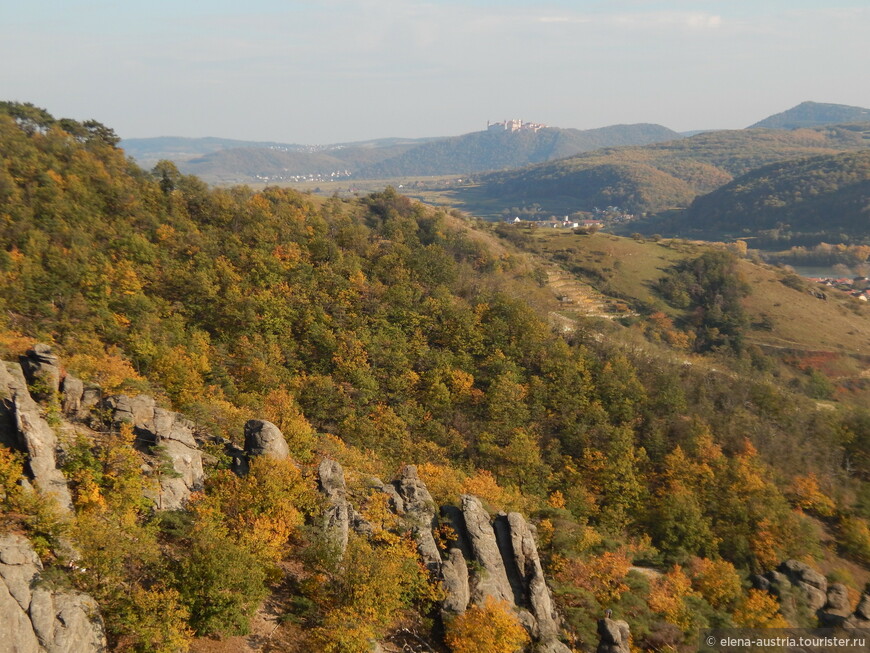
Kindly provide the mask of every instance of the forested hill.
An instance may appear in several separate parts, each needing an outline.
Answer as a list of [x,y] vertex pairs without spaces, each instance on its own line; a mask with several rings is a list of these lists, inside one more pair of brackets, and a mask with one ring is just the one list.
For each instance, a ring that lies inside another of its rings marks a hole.
[[605,149],[517,170],[483,175],[476,178],[477,185],[469,194],[469,208],[481,197],[490,205],[497,204],[505,207],[538,204],[546,211],[565,213],[613,205],[630,212],[654,212],[677,207],[687,207],[696,196],[709,192],[754,169],[773,162],[819,154],[830,154],[867,147],[870,142],[870,124],[784,131],[776,130],[743,130],[707,132],[679,140],[642,146]]
[[153,165],[156,155],[174,161],[182,171],[196,175],[212,183],[242,183],[287,180],[295,176],[318,175],[329,178],[351,176],[358,179],[457,174],[518,167],[606,147],[643,144],[679,138],[677,133],[659,125],[640,124],[636,125],[618,125],[588,130],[549,128],[533,131],[486,130],[449,138],[411,139],[390,139],[317,147],[263,143],[237,143],[216,139],[151,139],[130,141],[133,155]]
[[870,109],[845,105],[806,101],[786,111],[772,115],[750,126],[750,128],[789,129],[794,129],[834,124],[863,123],[870,121]]
[[360,169],[356,176],[373,179],[412,175],[422,176],[455,173],[467,173],[515,168],[607,147],[653,143],[679,138],[678,134],[667,128],[651,124],[629,125],[617,125],[588,130],[546,128],[536,131],[522,131],[488,130],[435,141],[411,149],[403,154]]
[[[41,556],[47,586],[85,591],[98,601],[113,651],[183,652],[203,637],[244,635],[270,617],[260,639],[290,651],[368,652],[373,642],[410,634],[434,650],[479,651],[480,634],[510,635],[511,651],[528,640],[509,599],[524,603],[507,578],[495,590],[477,565],[464,565],[456,532],[432,503],[455,515],[460,495],[477,495],[486,506],[475,511],[488,528],[490,513],[520,511],[536,524],[511,546],[538,550],[563,626],[549,634],[589,652],[605,608],[630,621],[635,646],[647,650],[693,645],[702,626],[806,625],[817,614],[796,583],[792,603],[747,583],[750,573],[771,570],[789,559],[807,559],[841,585],[850,615],[870,565],[867,412],[808,396],[802,383],[784,389],[761,351],[747,343],[741,301],[754,287],[741,279],[735,255],[724,249],[695,249],[664,269],[657,288],[686,318],[625,313],[625,322],[571,319],[557,331],[548,322],[560,307],[545,288],[548,274],[539,261],[458,215],[425,207],[390,190],[347,201],[317,198],[284,189],[212,188],[165,162],[146,173],[124,155],[112,130],[98,123],[61,120],[29,105],[2,103],[0,111],[0,344],[6,388],[0,406],[0,530],[27,535]],[[26,465],[18,431],[35,425],[52,438],[72,507],[58,515],[32,479],[45,465]],[[432,546],[476,584],[454,615],[441,612],[445,580],[418,559],[419,515],[439,519]],[[194,493],[179,511],[163,512],[162,482],[178,480],[171,453],[203,447]],[[34,342],[50,344],[58,373],[82,380],[79,405],[67,406],[43,378],[25,387],[18,356],[44,364],[49,354]],[[269,420],[287,441],[281,461],[263,455],[245,470],[241,448],[250,449],[249,419]],[[397,518],[387,481],[409,462],[432,495]],[[320,485],[359,507],[358,514],[317,494],[318,473],[335,461],[347,469],[347,487]],[[370,528],[348,533],[344,558],[323,532],[331,514]],[[835,538],[850,560],[840,559],[825,538]],[[630,569],[634,563],[656,568],[646,575]],[[72,429],[63,421],[70,410],[78,415]],[[497,530],[518,518],[496,517]],[[480,505],[466,497],[462,509]]]
[[870,149],[858,152],[824,156],[772,164],[746,174],[714,192],[696,199],[685,213],[674,221],[673,226],[683,234],[695,229],[700,231],[749,235],[773,229],[794,234],[816,234],[819,239],[839,243],[844,237],[861,240],[870,239]]

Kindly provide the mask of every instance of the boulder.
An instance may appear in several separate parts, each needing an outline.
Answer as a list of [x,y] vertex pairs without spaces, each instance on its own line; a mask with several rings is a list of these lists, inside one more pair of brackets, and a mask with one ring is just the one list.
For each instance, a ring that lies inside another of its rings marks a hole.
[[461,614],[467,609],[470,597],[469,588],[469,580],[467,564],[460,548],[451,548],[446,558],[441,565],[442,584],[446,597],[442,603],[442,610],[452,614]]
[[41,563],[27,540],[20,535],[8,534],[0,537],[0,633],[4,634],[0,642],[0,650],[18,653],[96,653],[106,650],[106,638],[97,605],[91,597],[77,592],[50,589],[40,585]]
[[599,642],[595,653],[630,653],[630,630],[627,622],[620,620],[613,620],[609,618],[603,618],[598,621],[597,630],[599,637]]
[[413,535],[417,543],[419,553],[430,572],[438,574],[442,563],[440,552],[435,542],[432,530],[435,519],[435,504],[424,483],[418,477],[416,467],[412,465],[405,465],[402,470],[400,476],[394,483],[395,490],[401,499],[405,517],[411,522]]
[[59,390],[61,374],[59,360],[48,344],[37,344],[23,355],[18,358],[27,383],[32,387],[33,398],[38,401],[47,401],[53,399]]
[[851,615],[851,606],[846,586],[840,583],[833,583],[828,587],[826,605],[819,611],[818,615],[822,626],[827,627],[834,627],[845,621]]
[[204,483],[204,473],[201,454],[194,436],[194,423],[180,414],[157,407],[155,400],[147,395],[128,396],[118,395],[106,398],[105,404],[110,411],[113,424],[118,428],[125,422],[132,424],[137,446],[158,459],[155,466],[163,471],[157,475],[160,487],[154,498],[160,510],[177,510],[182,508],[192,493],[200,490]]
[[532,529],[520,513],[512,512],[507,516],[515,564],[523,587],[524,601],[535,618],[539,639],[546,641],[557,637],[559,632],[559,618],[550,592],[546,582]]
[[3,414],[4,429],[5,433],[3,439],[14,447],[26,453],[28,470],[35,486],[43,493],[54,498],[59,509],[69,512],[72,508],[72,502],[66,479],[57,467],[56,453],[58,446],[57,436],[46,420],[42,417],[38,406],[29,393],[26,381],[21,367],[13,363],[0,363],[0,393],[4,398],[0,403],[0,410]]
[[826,592],[827,588],[827,580],[822,574],[814,570],[805,563],[795,560],[787,560],[780,565],[779,571],[787,576],[792,584],[797,585],[807,585]]
[[371,534],[373,530],[372,525],[357,512],[347,499],[347,490],[342,466],[335,460],[323,459],[318,467],[318,476],[321,491],[325,494],[330,504],[324,512],[323,525],[325,531],[342,555],[346,549],[351,529],[362,534]]
[[843,627],[851,629],[870,629],[870,593],[865,592],[862,596],[854,612],[842,623]]
[[482,602],[487,595],[497,600],[504,600],[514,604],[514,594],[510,584],[489,515],[478,498],[472,495],[461,495],[461,508],[468,536],[475,559],[479,564],[482,573],[475,575],[475,586],[471,596],[474,602]]
[[262,455],[278,459],[286,459],[289,455],[289,447],[279,428],[269,421],[254,419],[249,421],[244,425],[245,449],[249,456],[258,456]]
[[61,387],[62,398],[61,403],[62,412],[66,415],[78,417],[83,414],[82,401],[85,389],[83,381],[68,373],[64,378]]

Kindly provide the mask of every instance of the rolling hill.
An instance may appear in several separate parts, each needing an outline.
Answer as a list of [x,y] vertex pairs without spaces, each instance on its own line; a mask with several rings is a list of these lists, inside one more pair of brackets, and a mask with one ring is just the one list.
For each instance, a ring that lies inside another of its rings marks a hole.
[[750,126],[749,128],[788,129],[794,129],[824,125],[866,122],[870,119],[870,109],[845,105],[806,101],[790,109],[770,116]]
[[842,242],[842,236],[870,237],[870,150],[854,152],[777,163],[757,169],[706,195],[699,197],[673,224],[682,232],[692,228],[710,232],[741,234],[754,233],[779,227],[793,233],[807,233],[828,234],[827,239],[832,242]]
[[706,132],[688,138],[643,146],[606,149],[512,171],[481,175],[474,180],[474,185],[456,192],[456,201],[466,210],[474,211],[482,208],[490,213],[508,207],[538,204],[546,211],[563,214],[611,204],[631,213],[655,212],[688,206],[696,196],[707,193],[756,168],[779,161],[860,149],[870,144],[870,124],[782,131],[778,130],[741,130]]

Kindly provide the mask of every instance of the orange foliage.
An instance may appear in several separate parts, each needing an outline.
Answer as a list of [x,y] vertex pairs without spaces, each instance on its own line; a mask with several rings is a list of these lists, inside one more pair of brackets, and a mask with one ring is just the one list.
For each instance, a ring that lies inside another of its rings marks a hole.
[[599,556],[594,556],[585,562],[578,559],[567,561],[558,576],[559,580],[577,587],[581,587],[591,592],[602,606],[618,602],[623,593],[629,589],[628,585],[624,582],[632,562],[624,550],[616,552],[606,552]]
[[820,488],[815,474],[811,473],[807,476],[799,476],[794,478],[788,493],[793,503],[800,509],[817,514],[822,517],[829,517],[833,515],[836,507],[832,499],[823,493]]
[[685,632],[691,629],[693,625],[693,614],[686,604],[683,598],[699,595],[691,588],[691,582],[679,565],[675,565],[668,573],[653,582],[648,600],[649,607],[655,612],[661,615],[668,622],[678,627]]
[[488,596],[482,606],[474,606],[455,618],[448,624],[445,639],[453,653],[513,653],[523,647],[530,639],[506,601],[498,601]]
[[463,492],[463,474],[445,465],[427,462],[417,465],[418,476],[426,485],[436,504],[441,505],[454,503]]
[[733,564],[725,560],[715,560],[694,557],[689,563],[688,572],[694,588],[715,608],[727,607],[733,603],[741,596],[742,590],[740,577]]
[[746,596],[733,613],[732,618],[737,626],[749,628],[786,628],[790,625],[779,612],[779,605],[775,598],[766,592],[751,588]]
[[75,354],[67,360],[67,368],[85,381],[93,383],[101,387],[105,394],[110,394],[123,391],[129,394],[137,394],[134,386],[143,384],[144,380],[123,356],[118,348],[110,347],[96,355],[84,354]]

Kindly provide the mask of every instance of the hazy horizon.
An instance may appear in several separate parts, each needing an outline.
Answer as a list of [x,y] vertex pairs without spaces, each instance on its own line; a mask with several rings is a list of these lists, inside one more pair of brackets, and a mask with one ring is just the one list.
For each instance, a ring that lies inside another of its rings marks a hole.
[[3,99],[32,102],[58,116],[100,120],[126,139],[166,136],[206,137],[307,144],[341,143],[389,137],[414,138],[457,135],[484,129],[487,122],[518,118],[565,128],[591,129],[616,124],[657,123],[678,131],[742,128],[807,100],[870,107],[870,88],[861,83],[870,56],[864,42],[870,27],[870,9],[863,0],[735,2],[692,0],[630,0],[586,2],[472,1],[327,0],[323,2],[256,0],[243,8],[227,0],[199,4],[184,0],[131,3],[36,0],[0,9],[0,57],[15,63],[0,70]]

